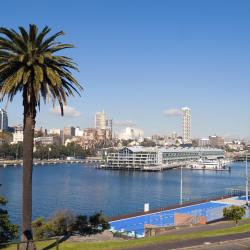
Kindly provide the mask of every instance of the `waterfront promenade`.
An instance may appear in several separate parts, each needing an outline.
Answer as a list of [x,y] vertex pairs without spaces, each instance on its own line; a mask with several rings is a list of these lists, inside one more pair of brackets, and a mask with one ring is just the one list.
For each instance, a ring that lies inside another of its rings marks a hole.
[[[81,164],[92,163],[100,164],[103,163],[103,159],[100,157],[86,157],[88,158],[80,159],[73,158],[69,159],[45,159],[41,160],[37,159],[34,159],[34,165],[54,164],[70,164],[77,163]],[[0,167],[17,166],[22,166],[23,164],[23,160],[10,160],[2,159],[4,160],[0,160]]]

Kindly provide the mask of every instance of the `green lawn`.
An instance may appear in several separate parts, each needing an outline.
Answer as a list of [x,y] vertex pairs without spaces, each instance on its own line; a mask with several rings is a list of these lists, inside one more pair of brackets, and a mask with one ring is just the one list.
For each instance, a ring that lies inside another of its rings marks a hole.
[[[245,224],[240,226],[223,229],[207,231],[203,232],[191,233],[179,235],[167,235],[156,237],[137,239],[133,240],[113,241],[100,242],[92,243],[79,243],[65,242],[59,245],[59,250],[105,250],[124,249],[132,247],[141,246],[157,243],[172,241],[182,240],[189,239],[205,237],[217,236],[228,235],[247,232],[250,231],[250,224]],[[37,243],[38,249],[42,249],[42,247],[47,246],[49,242]],[[12,247],[4,248],[4,250],[14,250],[17,248],[13,245]]]

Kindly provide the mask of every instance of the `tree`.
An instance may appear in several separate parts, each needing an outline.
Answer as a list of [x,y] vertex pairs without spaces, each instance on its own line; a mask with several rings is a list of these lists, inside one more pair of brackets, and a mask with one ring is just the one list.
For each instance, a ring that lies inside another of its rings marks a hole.
[[54,106],[57,100],[60,107],[62,116],[64,107],[69,96],[74,96],[74,92],[79,93],[82,88],[72,74],[70,70],[78,70],[76,65],[71,58],[64,56],[57,55],[56,52],[60,51],[67,48],[73,48],[74,46],[70,44],[57,43],[56,40],[59,36],[64,35],[63,31],[58,32],[51,36],[47,36],[51,30],[46,25],[39,34],[37,25],[31,24],[28,30],[20,26],[18,31],[1,27],[0,30],[0,88],[1,98],[7,97],[11,102],[18,92],[21,92],[24,110],[23,115],[24,138],[23,143],[23,214],[22,222],[23,240],[27,240],[27,236],[24,232],[31,232],[32,202],[32,180],[33,158],[33,145],[35,122],[37,111],[40,107],[41,98],[45,102],[51,99]]
[[[7,210],[0,208],[0,244],[2,243],[6,243],[14,239],[18,236],[18,226],[11,223],[9,219],[9,216]],[[7,200],[3,197],[0,197],[0,206],[4,206],[7,204]]]
[[238,222],[238,221],[242,219],[242,218],[245,214],[245,208],[240,206],[236,206],[232,205],[234,206],[227,207],[223,209],[223,216],[227,219],[236,221],[235,222],[237,226]]
[[38,218],[32,223],[32,227],[34,234],[35,239],[46,239],[53,236],[68,236],[74,234],[79,234],[83,236],[101,233],[106,230],[110,228],[107,217],[101,212],[96,213],[89,217],[85,215],[79,215],[75,216],[69,211],[62,211],[57,213],[47,221],[44,220],[44,218]]

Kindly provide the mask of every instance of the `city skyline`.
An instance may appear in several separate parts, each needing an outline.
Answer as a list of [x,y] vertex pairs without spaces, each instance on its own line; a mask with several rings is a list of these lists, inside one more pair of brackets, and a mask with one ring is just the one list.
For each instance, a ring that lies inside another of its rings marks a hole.
[[[170,110],[165,113],[173,114],[181,116],[180,123],[182,130],[179,132],[173,131],[167,134],[158,134],[154,133],[149,135],[145,135],[143,130],[134,127],[131,121],[126,121],[127,125],[122,127],[124,128],[119,130],[114,130],[113,123],[113,119],[108,118],[108,114],[104,110],[96,112],[93,117],[94,122],[92,126],[86,127],[67,125],[69,126],[49,127],[45,127],[43,126],[39,127],[35,126],[37,131],[47,131],[48,135],[56,135],[67,134],[69,133],[64,131],[67,130],[74,131],[71,136],[83,136],[85,129],[86,131],[99,129],[104,130],[110,130],[112,136],[121,139],[125,139],[125,140],[133,138],[152,138],[156,136],[160,136],[172,138],[177,138],[177,136],[182,138],[184,144],[191,144],[193,139],[198,139],[203,140],[203,145],[209,138],[214,137],[225,138],[233,140],[241,139],[245,140],[249,140],[250,138],[246,137],[230,136],[225,136],[217,134],[213,134],[204,136],[196,137],[198,136],[192,136],[192,130],[191,119],[192,121],[191,109],[188,107],[182,107],[184,108]],[[22,128],[21,124],[13,124],[8,127],[6,127],[5,131],[10,130],[15,130],[15,128]],[[8,113],[4,110],[2,110],[5,114],[6,118],[8,122]],[[120,123],[116,123],[119,127]],[[120,125],[125,125],[124,123]]]
[[[80,98],[71,99],[65,111],[65,117],[59,118],[58,108],[52,109],[52,105],[42,105],[37,121],[37,127],[42,126],[48,128],[69,126],[94,127],[93,115],[99,110],[104,110],[113,117],[114,127],[124,128],[128,125],[144,130],[145,135],[158,134],[170,134],[173,130],[181,134],[182,128],[180,115],[178,111],[182,107],[189,106],[192,110],[192,137],[202,137],[215,134],[226,136],[250,137],[250,113],[248,109],[250,102],[248,95],[250,88],[249,60],[250,50],[250,35],[247,31],[250,24],[250,18],[248,12],[250,5],[249,1],[219,1],[192,1],[188,3],[184,1],[159,1],[157,5],[150,1],[141,1],[117,3],[113,1],[109,1],[105,4],[100,1],[86,2],[77,2],[64,9],[55,2],[45,1],[38,9],[36,3],[29,1],[22,3],[14,1],[2,3],[3,7],[13,10],[13,16],[9,16],[6,11],[1,17],[1,25],[12,28],[22,25],[26,26],[30,23],[36,23],[41,27],[48,24],[55,32],[62,29],[67,33],[64,40],[75,44],[77,48],[71,51],[70,55],[78,62],[80,71],[77,75],[78,80],[82,83],[85,90]],[[22,112],[20,95],[14,102],[8,105],[7,110],[9,114],[9,124],[17,124],[22,123]],[[25,15],[21,10],[27,6],[31,9],[30,15]],[[68,15],[67,21],[62,19],[61,15]],[[54,6],[60,11],[54,13]],[[0,106],[5,107],[6,100]],[[51,8],[45,8],[49,4]]]

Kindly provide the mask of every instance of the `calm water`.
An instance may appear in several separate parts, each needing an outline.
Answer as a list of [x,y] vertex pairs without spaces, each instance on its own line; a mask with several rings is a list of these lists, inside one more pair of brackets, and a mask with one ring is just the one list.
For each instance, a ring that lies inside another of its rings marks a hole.
[[[180,170],[173,170],[155,173],[97,170],[90,166],[75,164],[41,166],[34,167],[33,187],[33,217],[35,218],[40,216],[49,217],[56,211],[62,209],[69,209],[77,213],[89,214],[102,209],[107,215],[115,215],[133,212],[143,209],[143,203],[150,203],[150,208],[162,207],[169,205],[179,203],[180,177]],[[184,201],[196,200],[225,194],[228,188],[244,185],[244,163],[232,163],[232,172],[222,172],[190,170],[183,170],[183,181]],[[8,208],[13,222],[20,223],[21,213],[21,203],[22,187],[21,183],[22,175],[22,168],[18,167],[10,167],[6,168],[0,168],[0,183],[3,185],[0,188],[0,194],[5,196],[9,199]]]

